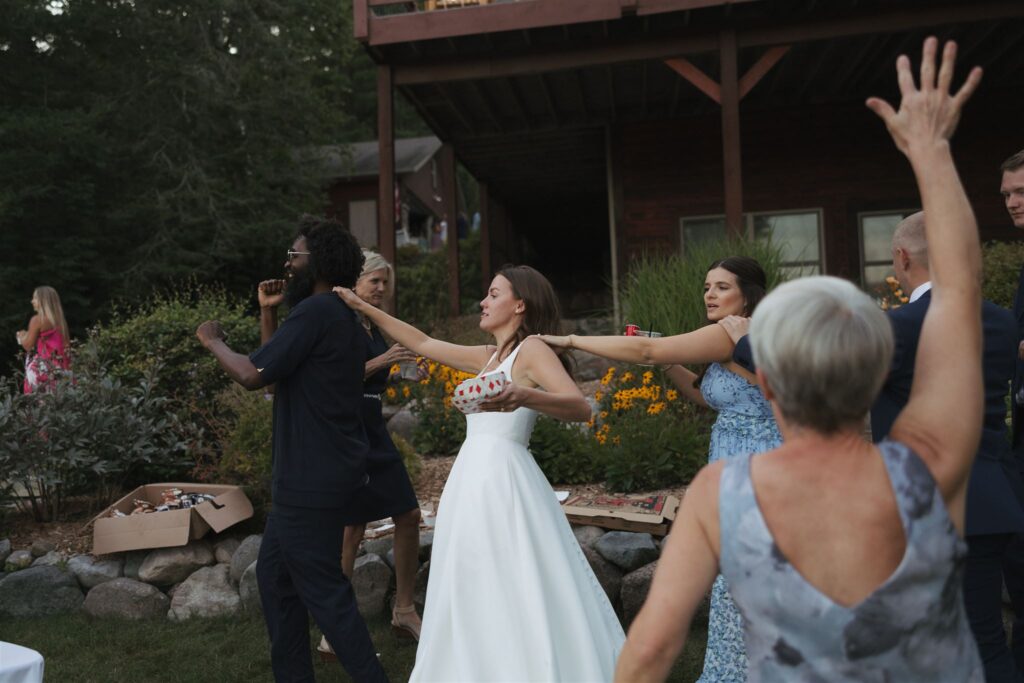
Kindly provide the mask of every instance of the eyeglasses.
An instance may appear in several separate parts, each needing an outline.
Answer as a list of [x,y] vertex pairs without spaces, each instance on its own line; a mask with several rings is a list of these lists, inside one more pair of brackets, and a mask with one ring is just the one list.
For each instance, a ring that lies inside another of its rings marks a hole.
[[305,255],[309,256],[311,252],[289,250],[287,252],[287,260],[292,261],[296,256]]

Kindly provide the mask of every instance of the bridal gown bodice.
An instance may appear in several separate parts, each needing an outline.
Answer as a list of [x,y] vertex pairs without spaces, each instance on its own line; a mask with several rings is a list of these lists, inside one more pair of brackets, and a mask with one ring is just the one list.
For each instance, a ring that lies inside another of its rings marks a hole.
[[[508,413],[478,413],[467,416],[467,435],[451,471],[438,507],[421,637],[411,682],[553,681],[591,683],[610,680],[625,636],[614,610],[589,565],[545,477],[527,448],[538,415],[533,409],[521,408]],[[510,380],[518,348],[493,371],[502,370]]]

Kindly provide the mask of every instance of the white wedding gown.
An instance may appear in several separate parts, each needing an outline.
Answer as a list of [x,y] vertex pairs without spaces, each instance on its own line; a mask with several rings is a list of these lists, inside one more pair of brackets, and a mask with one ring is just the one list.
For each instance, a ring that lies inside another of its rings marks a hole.
[[[588,683],[610,681],[625,636],[614,610],[590,567],[546,478],[526,448],[538,414],[533,409],[521,408],[510,413],[482,413],[467,415],[467,436],[449,476],[438,508],[421,638],[410,682],[424,682],[553,681]],[[509,376],[518,348],[497,368]]]

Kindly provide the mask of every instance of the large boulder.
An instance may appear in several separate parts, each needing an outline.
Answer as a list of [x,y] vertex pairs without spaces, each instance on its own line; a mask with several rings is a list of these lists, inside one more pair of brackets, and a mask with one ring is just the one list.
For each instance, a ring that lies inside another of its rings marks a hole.
[[242,575],[251,564],[257,560],[262,540],[262,535],[256,534],[247,537],[242,541],[232,556],[230,564],[230,577],[233,582],[238,583]]
[[111,556],[102,559],[87,555],[78,555],[71,558],[68,562],[68,568],[76,577],[80,585],[87,591],[103,583],[108,582],[120,577],[123,571],[124,562],[123,558]]
[[604,529],[595,526],[585,525],[573,526],[573,533],[581,547],[586,548],[591,547],[606,533]]
[[169,586],[184,580],[200,568],[211,565],[215,563],[214,555],[208,544],[204,542],[194,542],[182,547],[166,548],[155,550],[148,554],[140,566],[138,574],[140,581],[160,586]]
[[384,557],[387,553],[393,549],[393,544],[394,540],[392,535],[387,535],[379,538],[369,539],[363,542],[362,546],[365,550],[365,554],[375,554]]
[[238,583],[239,594],[241,601],[243,610],[249,613],[258,614],[262,614],[262,607],[256,573],[257,562],[253,562],[243,573]]
[[621,603],[623,620],[626,627],[631,623],[642,606],[647,596],[656,567],[658,562],[653,562],[624,576],[622,581],[621,596]]
[[214,548],[214,555],[217,563],[230,564],[231,560],[241,543],[241,540],[236,537],[227,537],[216,542]]
[[419,558],[420,562],[428,562],[432,553],[432,547],[434,536],[434,531],[424,531],[420,533],[419,546]]
[[56,566],[40,566],[26,569],[10,575],[0,583],[0,616],[17,617],[26,617],[47,616],[75,612],[81,608],[84,597],[73,574]]
[[51,541],[43,539],[37,539],[30,545],[30,551],[33,557],[37,558],[42,557],[48,553],[56,551],[56,545]]
[[31,566],[34,558],[29,550],[18,550],[12,552],[6,559],[4,567],[4,571],[9,572],[14,572],[25,569]]
[[356,595],[357,604],[361,614],[367,618],[383,614],[387,606],[387,596],[390,588],[393,575],[392,570],[379,555],[369,553],[356,559],[351,581]]
[[200,568],[187,578],[177,589],[171,601],[168,616],[173,620],[179,621],[197,617],[216,617],[237,615],[242,609],[241,599],[230,579],[228,566],[223,564]]
[[2,568],[7,559],[10,555],[12,551],[12,547],[11,543],[9,539],[2,539],[0,542],[0,568]]
[[124,577],[136,580],[139,580],[139,570],[142,564],[151,551],[149,550],[138,550],[134,551],[129,551],[124,554],[124,564],[123,573]]
[[414,432],[419,422],[418,418],[412,409],[415,401],[412,401],[396,413],[387,423],[387,429],[391,432],[397,434],[407,441],[412,441]]
[[65,562],[65,556],[59,552],[54,550],[36,558],[32,563],[32,567],[41,566],[59,566]]
[[618,611],[620,604],[620,595],[623,574],[619,568],[606,560],[591,546],[583,546],[582,550],[599,583],[606,594],[613,607]]
[[651,535],[647,533],[636,533],[620,531],[612,531],[605,534],[595,542],[594,547],[600,555],[626,572],[630,572],[658,559],[659,553]]
[[135,580],[121,577],[105,581],[92,588],[86,596],[84,603],[84,611],[94,617],[103,618],[107,617],[134,620],[162,618],[167,614],[170,603],[170,599],[154,586]]

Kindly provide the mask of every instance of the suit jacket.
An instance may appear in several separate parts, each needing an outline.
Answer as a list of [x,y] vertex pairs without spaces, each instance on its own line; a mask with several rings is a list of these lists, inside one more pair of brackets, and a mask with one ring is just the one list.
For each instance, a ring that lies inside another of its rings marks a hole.
[[[1018,406],[1015,399],[1018,393],[1024,384],[1024,362],[1015,356],[1016,360],[1016,367],[1012,389],[1011,400],[1013,423],[1013,447],[1016,452],[1019,470],[1024,472],[1024,407]],[[1017,342],[1024,340],[1024,268],[1021,268],[1018,286],[1014,300],[1014,315],[1016,320]]]
[[[1011,312],[985,300],[982,307],[983,351],[982,361],[985,409],[981,441],[969,481],[966,517],[966,534],[971,535],[1024,532],[1024,489],[1011,446],[1005,422],[1007,390],[1016,368],[1016,349],[1017,327]],[[922,297],[889,313],[895,340],[894,356],[890,372],[871,411],[872,435],[876,442],[886,437],[900,412],[909,400],[920,333],[932,294],[927,291]]]

